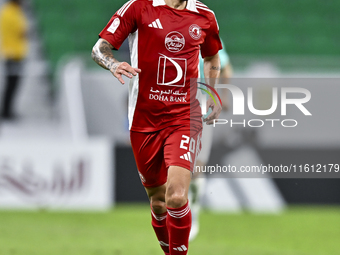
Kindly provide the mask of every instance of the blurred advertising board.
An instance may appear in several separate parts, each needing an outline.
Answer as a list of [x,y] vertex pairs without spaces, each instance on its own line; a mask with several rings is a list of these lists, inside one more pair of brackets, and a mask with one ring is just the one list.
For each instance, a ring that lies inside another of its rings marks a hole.
[[28,141],[22,140],[14,141],[12,140],[8,141],[4,140],[0,142],[0,208],[5,209],[47,209],[70,210],[104,210],[108,209],[112,206],[113,188],[113,177],[111,159],[111,146],[106,140],[98,139],[92,139],[79,142],[59,141]]

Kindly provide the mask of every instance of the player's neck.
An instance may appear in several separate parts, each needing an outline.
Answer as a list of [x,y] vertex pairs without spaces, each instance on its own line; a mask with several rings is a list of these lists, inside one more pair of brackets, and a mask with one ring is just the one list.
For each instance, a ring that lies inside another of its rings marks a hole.
[[187,5],[187,1],[185,0],[165,0],[165,3],[170,7],[176,9],[181,10],[185,9]]

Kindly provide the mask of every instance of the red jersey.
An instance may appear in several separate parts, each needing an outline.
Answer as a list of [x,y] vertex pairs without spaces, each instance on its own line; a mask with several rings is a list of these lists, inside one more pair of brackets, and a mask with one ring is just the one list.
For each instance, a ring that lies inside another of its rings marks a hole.
[[121,7],[113,16],[107,25],[99,35],[106,40],[118,50],[125,39],[129,36],[129,42],[132,67],[139,67],[143,71],[131,80],[129,86],[129,125],[131,131],[150,132],[160,130],[170,125],[182,125],[191,121],[201,121],[201,111],[199,103],[196,97],[198,84],[190,83],[190,78],[199,78],[199,56],[200,50],[203,57],[216,55],[222,47],[219,37],[219,29],[214,13],[204,4],[195,0],[188,0],[186,9],[178,10],[167,6],[163,0],[131,0]]

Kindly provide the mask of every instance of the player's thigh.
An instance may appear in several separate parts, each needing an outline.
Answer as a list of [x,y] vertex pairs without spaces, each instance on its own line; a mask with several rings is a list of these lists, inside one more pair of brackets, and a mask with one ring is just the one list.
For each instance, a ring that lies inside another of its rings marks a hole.
[[167,173],[167,169],[165,165],[164,159],[163,140],[161,135],[157,132],[148,133],[136,132],[130,132],[131,143],[136,163],[141,181],[144,187],[148,188],[157,187],[161,186],[166,183]]

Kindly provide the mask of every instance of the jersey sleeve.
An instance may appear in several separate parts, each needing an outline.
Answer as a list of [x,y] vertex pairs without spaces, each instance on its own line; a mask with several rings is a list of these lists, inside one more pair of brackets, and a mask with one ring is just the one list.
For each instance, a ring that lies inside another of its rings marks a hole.
[[207,32],[207,34],[205,40],[201,46],[201,54],[203,58],[210,56],[217,55],[218,51],[222,49],[222,46],[221,41],[219,35],[219,30],[217,22],[214,14],[212,14],[210,20],[210,26]]
[[137,29],[137,23],[138,13],[138,3],[136,0],[132,0],[127,2],[112,16],[110,20],[102,31],[100,32],[99,37],[100,37],[108,41],[114,48],[118,50],[122,44],[129,34],[135,32]]

